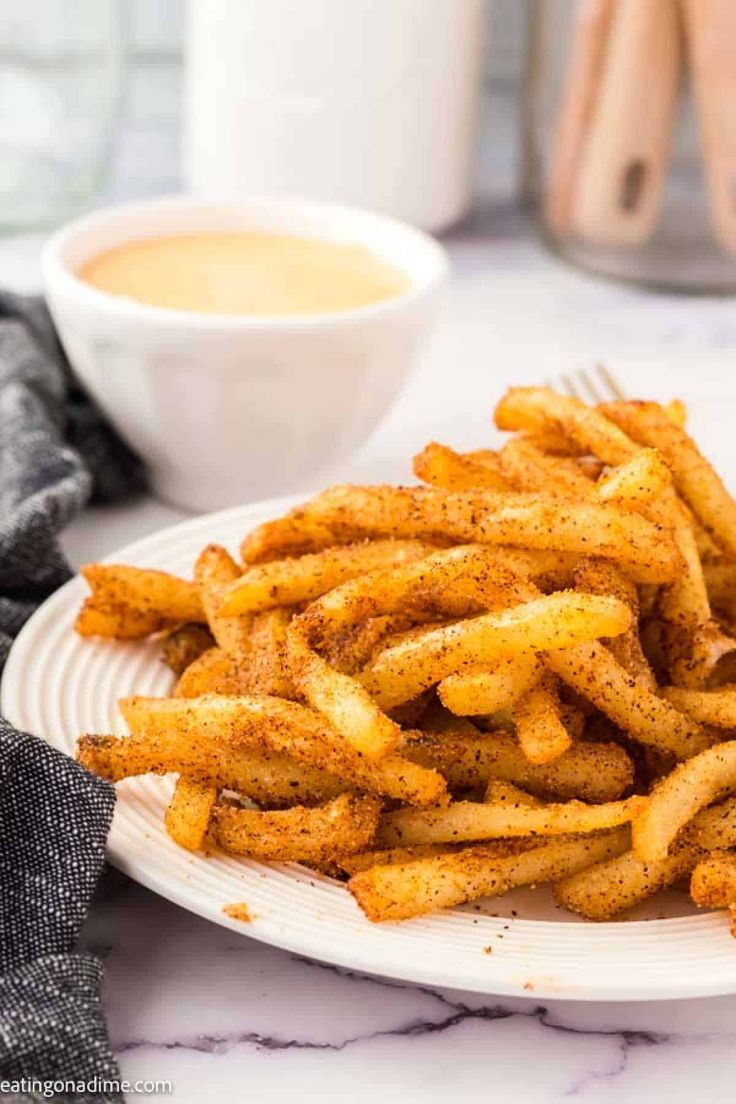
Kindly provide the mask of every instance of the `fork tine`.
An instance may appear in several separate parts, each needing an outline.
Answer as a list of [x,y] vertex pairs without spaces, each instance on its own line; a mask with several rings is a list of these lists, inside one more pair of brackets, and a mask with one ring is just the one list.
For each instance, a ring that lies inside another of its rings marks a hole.
[[567,373],[562,373],[559,378],[561,390],[574,398],[581,398],[577,390],[572,376]]
[[622,401],[626,400],[626,395],[623,389],[609,369],[604,364],[600,363],[595,366],[599,376],[608,390],[615,400]]
[[598,390],[594,379],[582,368],[577,373],[583,393],[589,401],[596,405],[603,401],[603,396]]

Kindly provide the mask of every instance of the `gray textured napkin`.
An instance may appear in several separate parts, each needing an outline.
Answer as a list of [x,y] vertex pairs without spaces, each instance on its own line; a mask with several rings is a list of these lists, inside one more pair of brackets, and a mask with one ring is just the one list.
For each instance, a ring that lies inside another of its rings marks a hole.
[[[113,788],[31,734],[19,733],[0,717],[0,1100],[119,1100],[117,1066],[111,1052],[100,1002],[101,963],[93,956],[75,951],[86,910],[103,866],[105,843],[115,801]],[[58,531],[90,501],[113,501],[142,488],[141,466],[75,383],[59,345],[49,314],[41,300],[0,293],[0,670],[15,636],[39,603],[72,575],[58,544]],[[23,1079],[59,1085],[52,1098],[17,1083]]]

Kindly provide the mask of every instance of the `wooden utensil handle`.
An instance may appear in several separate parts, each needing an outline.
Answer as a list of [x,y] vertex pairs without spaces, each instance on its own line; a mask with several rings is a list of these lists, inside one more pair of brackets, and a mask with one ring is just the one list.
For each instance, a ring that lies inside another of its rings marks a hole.
[[718,241],[727,251],[736,251],[736,3],[732,0],[684,0],[685,28],[695,100],[697,106],[705,173],[710,202],[712,226]]
[[681,44],[679,7],[676,0],[617,0],[612,17],[605,62],[587,139],[582,153],[573,206],[573,222],[576,232],[586,240],[603,245],[640,245],[651,235],[656,219],[670,149],[680,70]]
[[579,0],[572,30],[568,64],[554,138],[547,188],[545,213],[548,227],[557,235],[563,236],[570,232],[572,225],[572,202],[581,153],[598,91],[605,53],[606,41],[616,0]]

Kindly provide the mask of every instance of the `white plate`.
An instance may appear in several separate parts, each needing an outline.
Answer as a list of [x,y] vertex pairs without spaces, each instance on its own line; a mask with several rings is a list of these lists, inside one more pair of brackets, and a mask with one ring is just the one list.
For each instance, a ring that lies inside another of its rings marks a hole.
[[[110,862],[159,894],[212,921],[290,951],[360,970],[421,983],[496,994],[591,1000],[637,1000],[702,996],[736,992],[736,950],[724,913],[695,913],[683,896],[673,895],[650,906],[649,918],[594,926],[556,909],[547,891],[521,891],[500,899],[395,925],[370,925],[343,886],[295,865],[269,865],[227,857],[203,859],[176,847],[163,830],[163,815],[173,782],[148,776],[121,782],[108,847]],[[87,586],[77,577],[52,596],[27,623],[14,645],[4,673],[0,708],[12,724],[38,734],[71,756],[79,733],[125,732],[116,705],[118,697],[134,693],[165,694],[173,682],[154,644],[124,644],[83,641],[72,632],[74,618]],[[280,513],[292,503],[280,500],[235,509],[187,521],[124,548],[111,559],[189,575],[198,551],[211,540],[236,549],[246,530]],[[221,911],[225,904],[244,901],[255,918],[248,925],[230,919]]]

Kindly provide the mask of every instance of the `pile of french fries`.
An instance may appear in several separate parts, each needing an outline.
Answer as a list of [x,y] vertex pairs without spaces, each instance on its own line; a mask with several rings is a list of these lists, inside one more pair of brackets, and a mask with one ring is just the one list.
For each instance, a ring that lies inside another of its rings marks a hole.
[[221,850],[265,861],[295,861],[343,880],[371,921],[398,921],[527,885],[553,883],[559,903],[589,919],[609,919],[667,887],[687,879],[695,903],[736,910],[736,783],[736,674],[736,503],[686,431],[684,406],[622,401],[593,408],[547,389],[513,388],[497,404],[495,425],[512,434],[500,449],[460,453],[434,442],[413,459],[420,486],[336,486],[245,536],[237,563],[224,548],[210,544],[197,559],[192,582],[141,568],[94,563],[83,570],[91,590],[75,624],[80,635],[129,640],[160,634],[163,657],[179,678],[170,698],[130,697],[119,702],[130,736],[83,735],[77,757],[86,767],[112,782],[149,772],[179,775],[165,824],[176,843],[193,851]]

